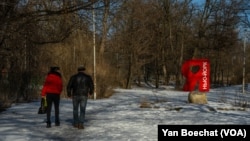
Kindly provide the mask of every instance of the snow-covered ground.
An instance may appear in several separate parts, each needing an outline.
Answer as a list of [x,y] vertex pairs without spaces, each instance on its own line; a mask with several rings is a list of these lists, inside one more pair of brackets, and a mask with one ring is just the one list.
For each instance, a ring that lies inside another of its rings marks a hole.
[[[156,141],[157,139],[158,125],[196,125],[200,124],[225,125],[229,124],[242,125],[250,125],[250,112],[249,108],[250,102],[250,94],[241,94],[240,90],[240,86],[234,86],[232,87],[225,87],[216,89],[212,89],[207,94],[208,104],[203,105],[191,104],[187,102],[188,92],[176,91],[168,87],[164,87],[159,89],[141,88],[134,88],[130,90],[120,89],[116,89],[116,94],[111,97],[112,98],[97,100],[89,99],[87,106],[85,128],[83,131],[72,127],[72,103],[70,99],[62,99],[60,105],[60,112],[61,126],[57,127],[52,124],[52,128],[46,128],[45,115],[36,114],[40,105],[40,101],[11,105],[13,106],[0,114],[0,141],[82,141],[80,140],[89,141],[91,140],[96,141]],[[146,108],[141,108],[141,104],[147,104]],[[54,110],[52,110],[52,116],[54,113]],[[54,117],[52,117],[52,122]]]

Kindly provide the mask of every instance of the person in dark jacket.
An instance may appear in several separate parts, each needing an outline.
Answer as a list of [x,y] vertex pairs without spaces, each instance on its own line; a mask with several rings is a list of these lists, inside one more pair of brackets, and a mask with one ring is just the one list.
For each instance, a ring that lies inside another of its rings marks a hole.
[[41,94],[42,98],[45,98],[47,102],[47,126],[45,127],[50,128],[51,126],[51,113],[52,105],[54,102],[55,118],[55,124],[56,126],[60,126],[59,112],[60,96],[62,91],[63,85],[62,79],[61,77],[61,73],[59,72],[60,68],[58,67],[51,67],[50,70],[47,75],[43,86]]
[[[78,68],[78,73],[71,76],[67,86],[67,95],[68,97],[72,97],[73,109],[73,126],[79,129],[84,129],[85,111],[86,111],[87,101],[88,97],[92,95],[94,91],[94,86],[93,82],[92,77],[84,72],[85,71],[85,67],[82,67],[82,66]],[[79,116],[78,112],[80,106],[80,114]]]

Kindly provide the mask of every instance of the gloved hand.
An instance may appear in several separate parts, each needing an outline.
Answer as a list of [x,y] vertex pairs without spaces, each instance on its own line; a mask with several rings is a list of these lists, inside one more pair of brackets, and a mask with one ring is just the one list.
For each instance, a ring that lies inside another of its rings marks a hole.
[[70,99],[71,95],[70,92],[69,94],[68,92],[67,95]]

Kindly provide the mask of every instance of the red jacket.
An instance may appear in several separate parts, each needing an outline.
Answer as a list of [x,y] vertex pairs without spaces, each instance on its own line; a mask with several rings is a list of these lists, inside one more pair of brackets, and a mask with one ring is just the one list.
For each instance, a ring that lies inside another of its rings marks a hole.
[[47,93],[57,94],[61,94],[63,87],[62,81],[60,73],[56,72],[49,72],[45,80],[42,90],[41,96],[46,96]]

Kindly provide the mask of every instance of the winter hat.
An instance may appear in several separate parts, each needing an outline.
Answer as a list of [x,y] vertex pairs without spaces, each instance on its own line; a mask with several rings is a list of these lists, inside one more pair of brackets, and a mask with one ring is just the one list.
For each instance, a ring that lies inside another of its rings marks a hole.
[[50,71],[54,72],[59,70],[61,69],[57,66],[52,66],[51,68],[50,66]]
[[79,66],[78,69],[78,71],[85,71],[85,67],[83,66]]

